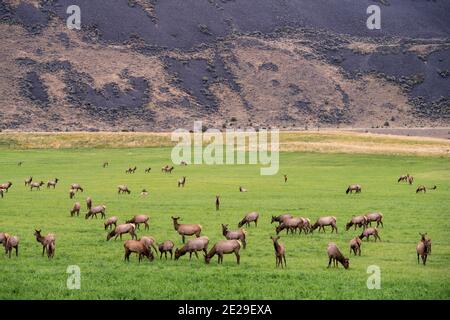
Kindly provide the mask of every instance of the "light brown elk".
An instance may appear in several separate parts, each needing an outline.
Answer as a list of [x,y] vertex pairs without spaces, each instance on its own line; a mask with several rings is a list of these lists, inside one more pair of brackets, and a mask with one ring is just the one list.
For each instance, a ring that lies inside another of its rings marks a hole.
[[88,219],[90,216],[91,220],[95,215],[95,218],[97,218],[97,214],[101,213],[101,218],[105,218],[106,216],[106,206],[104,205],[99,205],[89,209],[85,216],[85,219]]
[[312,232],[311,231],[312,226],[309,218],[300,217],[303,221],[302,229],[304,230],[305,234],[308,233]]
[[32,191],[35,187],[38,190],[40,190],[40,187],[44,185],[44,182],[42,181],[38,182],[31,182],[30,185],[30,191]]
[[435,185],[431,188],[429,188],[423,185],[419,185],[416,190],[416,194],[417,193],[421,192],[426,193],[427,190],[436,190],[437,188],[437,186]]
[[139,257],[139,264],[142,258],[142,257],[146,257],[150,260],[148,261],[153,261],[154,257],[152,252],[140,241],[136,240],[126,240],[124,243],[124,247],[125,251],[124,260],[129,262],[129,257],[133,252],[137,254]]
[[326,217],[319,217],[315,224],[311,226],[311,232],[316,229],[319,228],[319,233],[321,229],[322,229],[325,234],[325,226],[331,226],[332,228],[332,234],[335,229],[337,234],[338,233],[338,229],[336,223],[337,220],[336,217],[332,216],[328,216]]
[[54,188],[55,188],[59,180],[60,179],[56,178],[53,180],[49,180],[47,183],[47,188],[53,187]]
[[255,227],[257,227],[257,223],[259,218],[259,213],[255,212],[249,212],[251,213],[247,213],[243,219],[238,223],[238,227],[240,228],[241,227],[245,224],[248,227],[250,227],[250,223],[253,222],[255,223]]
[[346,194],[352,194],[354,190],[355,193],[361,193],[362,188],[361,187],[361,186],[357,184],[355,184],[348,186],[348,187],[346,191]]
[[16,236],[11,236],[7,234],[4,235],[6,235],[4,245],[5,249],[5,253],[8,254],[9,258],[11,258],[11,253],[13,249],[15,249],[16,257],[18,257],[19,242],[19,238]]
[[283,214],[276,216],[272,216],[271,223],[278,222],[280,224],[286,220],[291,219],[294,217],[290,214],[286,213],[287,214]]
[[125,222],[128,223],[132,223],[136,225],[137,229],[139,229],[139,226],[142,222],[145,226],[145,230],[148,230],[149,228],[149,223],[148,225],[149,217],[150,216],[144,215],[135,215],[135,216],[127,221]]
[[209,252],[205,256],[205,263],[209,264],[211,259],[217,254],[218,256],[218,262],[219,264],[223,263],[223,255],[225,254],[229,254],[234,253],[236,256],[237,263],[239,266],[240,262],[240,256],[239,252],[241,247],[241,244],[239,240],[222,240],[217,242]]
[[365,228],[368,222],[367,221],[367,217],[363,215],[364,216],[353,216],[351,220],[346,224],[346,231],[348,231],[353,225],[355,231],[357,227],[360,228],[362,227]]
[[384,227],[383,222],[383,214],[380,212],[373,212],[365,215],[366,219],[366,228],[368,224],[369,225],[371,226],[372,222],[377,222],[377,228],[381,224],[382,227]]
[[202,226],[199,224],[179,224],[178,221],[181,217],[173,217],[172,215],[172,217],[174,228],[182,237],[182,242],[185,243],[185,236],[191,236],[195,234],[197,238],[201,236]]
[[146,197],[150,194],[149,193],[146,189],[142,189],[140,196],[142,197]]
[[117,226],[107,235],[107,241],[114,237],[115,237],[116,240],[119,236],[121,241],[122,239],[122,235],[128,233],[131,235],[132,239],[137,239],[137,237],[135,233],[135,228],[136,228],[134,224],[121,224]]
[[72,186],[70,186],[72,190],[75,190],[73,191],[77,192],[79,191],[84,192],[84,190],[81,186],[80,184],[76,183],[72,184],[70,185]]
[[367,238],[367,241],[369,241],[369,237],[372,236],[375,238],[375,243],[377,240],[377,239],[381,241],[381,239],[379,236],[377,228],[373,228],[372,227],[365,229],[359,237],[360,240],[362,240],[365,238]]
[[27,178],[24,180],[24,185],[27,186],[32,182],[33,178],[31,176]]
[[426,265],[427,258],[430,253],[431,255],[431,239],[427,237],[427,233],[423,234],[419,233],[420,237],[421,235],[421,239],[419,242],[416,247],[417,257],[418,265],[420,262],[419,257],[422,259],[423,265]]
[[178,181],[178,187],[184,187],[186,182],[186,177],[184,176],[179,180]]
[[88,210],[92,208],[92,199],[91,197],[87,197],[86,200],[86,205]]
[[75,202],[72,209],[71,209],[70,213],[72,217],[76,214],[78,217],[80,212],[81,206],[79,202]]
[[244,229],[243,228],[235,231],[232,231],[228,229],[228,225],[226,224],[222,224],[222,232],[226,239],[231,240],[239,240],[242,242],[244,250],[246,247],[246,230]]
[[158,246],[158,247],[160,254],[160,259],[162,259],[162,258],[163,252],[167,261],[167,252],[171,253],[170,254],[170,258],[173,259],[173,253],[174,243],[170,240],[166,240]]
[[362,242],[360,238],[358,237],[356,237],[351,240],[350,240],[349,244],[350,250],[350,254],[351,254],[353,250],[353,252],[356,257],[357,253],[360,257],[361,253],[361,248]]
[[281,238],[279,236],[275,237],[269,237],[272,239],[274,246],[276,261],[276,267],[281,266],[282,269],[283,267],[283,260],[284,262],[285,267],[286,267],[285,248],[284,244],[279,243],[278,240]]
[[345,257],[344,256],[339,249],[335,243],[331,242],[330,244],[329,242],[327,249],[327,253],[329,258],[328,269],[333,261],[334,267],[338,267],[338,263],[340,263],[344,266],[345,270],[349,268],[349,259]]
[[54,257],[55,252],[56,248],[56,240],[55,235],[50,233],[45,236],[41,236],[41,230],[39,230],[35,229],[34,235],[36,238],[37,242],[41,243],[43,248],[42,254],[43,256],[46,251],[49,259]]
[[302,228],[303,224],[303,219],[301,218],[290,218],[292,219],[287,219],[277,226],[275,230],[277,235],[281,232],[281,231],[286,229],[286,234],[288,234],[290,230],[291,234]]
[[8,182],[0,184],[0,190],[1,188],[4,192],[8,192],[9,188],[12,186],[12,182],[8,181]]
[[239,188],[240,193],[241,192],[247,192],[247,189],[246,189],[241,186]]
[[198,255],[197,252],[199,251],[203,251],[206,256],[209,242],[209,238],[206,236],[201,236],[201,237],[194,239],[188,240],[186,244],[182,247],[175,250],[175,260],[178,260],[179,258],[187,253],[189,253],[190,257],[191,260],[192,257],[192,253],[194,253],[198,259]]
[[152,236],[144,236],[139,239],[151,252],[152,247],[157,255],[158,253],[156,246],[156,239]]
[[118,218],[115,216],[111,216],[113,217],[108,218],[104,223],[105,230],[110,229],[112,229],[112,226],[116,227],[117,226]]
[[118,188],[118,194],[121,194],[125,193],[130,194],[131,192],[126,185],[120,185],[116,188]]

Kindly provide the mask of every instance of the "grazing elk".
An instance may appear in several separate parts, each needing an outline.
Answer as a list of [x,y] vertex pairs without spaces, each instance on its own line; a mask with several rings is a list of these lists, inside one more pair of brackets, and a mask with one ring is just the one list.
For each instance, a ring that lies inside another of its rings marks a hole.
[[112,226],[116,227],[117,226],[118,218],[115,216],[111,216],[113,217],[108,218],[104,223],[105,230],[110,229],[112,229]]
[[186,182],[186,177],[184,176],[179,180],[178,181],[178,187],[184,187],[184,186]]
[[253,222],[255,223],[255,227],[257,227],[257,222],[259,218],[259,213],[255,212],[249,212],[251,213],[247,213],[245,217],[238,223],[238,227],[241,228],[244,224],[248,227],[250,227],[250,223]]
[[0,184],[0,190],[1,188],[4,192],[8,192],[9,188],[12,186],[12,182],[8,181],[8,182]]
[[194,239],[188,240],[186,244],[182,247],[175,250],[175,260],[178,260],[179,258],[187,253],[189,253],[190,257],[190,261],[192,257],[192,253],[194,253],[198,260],[198,256],[197,251],[203,251],[206,256],[209,242],[209,238],[206,236],[201,236],[201,237]]
[[285,252],[285,248],[284,244],[279,243],[278,240],[281,238],[278,236],[276,237],[269,237],[272,239],[274,246],[276,261],[276,267],[281,266],[282,269],[283,267],[283,260],[284,262],[285,267],[287,267],[286,263]]
[[310,233],[311,231],[312,226],[309,218],[306,218],[300,217],[303,221],[302,229],[304,230],[305,234]]
[[247,189],[246,189],[241,186],[239,188],[240,193],[241,192],[247,192]]
[[328,269],[333,261],[334,267],[338,267],[338,262],[342,264],[346,270],[347,269],[349,268],[349,259],[345,257],[344,256],[339,249],[335,243],[331,242],[330,244],[329,242],[327,249],[327,253],[329,258]]
[[36,238],[37,242],[41,243],[43,247],[42,256],[46,252],[49,259],[54,257],[55,252],[56,248],[56,239],[54,234],[47,234],[45,237],[41,235],[41,230],[39,230],[35,229],[34,235]]
[[88,210],[92,208],[92,199],[91,197],[87,197],[86,199],[86,203],[87,209]]
[[219,264],[223,263],[223,255],[225,254],[229,254],[234,253],[236,256],[237,263],[239,266],[240,262],[240,257],[239,253],[241,246],[241,242],[238,240],[222,240],[217,242],[209,252],[205,256],[205,264],[209,264],[211,259],[217,254],[218,256],[218,262]]
[[283,230],[286,229],[286,234],[288,234],[290,230],[292,235],[295,232],[299,229],[300,229],[300,233],[303,225],[303,219],[301,218],[293,218],[289,219],[286,219],[281,223],[277,226],[275,230],[277,235]]
[[4,240],[5,253],[8,254],[9,258],[11,258],[11,253],[13,249],[15,249],[16,257],[18,257],[19,242],[19,238],[16,236],[11,236],[7,234],[5,234],[5,242]]
[[286,213],[287,214],[282,214],[278,216],[272,216],[271,223],[278,222],[280,224],[286,220],[291,219],[294,217],[290,214]]
[[376,243],[377,239],[381,241],[381,238],[379,237],[377,228],[373,228],[371,227],[364,230],[359,237],[360,240],[362,240],[366,237],[368,242],[370,236],[374,236],[375,240]]
[[55,189],[57,182],[58,184],[59,179],[57,178],[53,179],[55,180],[49,180],[47,183],[47,188],[53,187]]
[[350,256],[353,250],[353,252],[356,257],[357,253],[360,257],[361,253],[361,248],[362,242],[360,238],[358,237],[356,237],[351,240],[350,240],[349,244],[350,250]]
[[426,265],[427,256],[432,253],[431,252],[431,239],[427,237],[426,238],[427,233],[423,234],[419,233],[420,237],[421,235],[421,239],[419,242],[416,247],[417,257],[418,265],[420,262],[419,257],[421,257],[424,266],[425,265]]
[[139,239],[151,252],[152,247],[157,255],[158,253],[156,246],[156,240],[154,237],[150,236],[144,236]]
[[139,264],[143,256],[148,257],[149,261],[153,261],[154,257],[152,252],[140,241],[136,240],[126,240],[124,243],[124,247],[125,251],[124,260],[129,262],[129,257],[133,252],[139,255]]
[[79,202],[75,202],[72,209],[71,209],[70,213],[72,217],[76,214],[78,217],[80,212],[81,206]]
[[79,191],[84,192],[84,190],[81,186],[80,184],[76,183],[72,184],[70,185],[72,186],[70,186],[72,190],[75,190],[73,191],[77,192]]
[[246,230],[242,228],[238,230],[234,231],[229,230],[228,228],[228,224],[222,224],[222,232],[226,239],[229,240],[239,240],[242,242],[244,250],[246,247],[246,234],[247,234]]
[[318,232],[319,230],[319,233],[321,229],[325,232],[325,226],[330,226],[332,227],[332,231],[331,232],[332,234],[335,229],[337,234],[338,233],[338,229],[336,225],[336,221],[337,221],[336,217],[332,216],[329,216],[325,217],[319,217],[315,224],[311,226],[311,232],[317,228],[319,228]]
[[69,195],[70,199],[73,199],[75,195],[75,190],[71,189],[70,188]]
[[31,183],[33,179],[32,176],[29,177],[24,180],[24,185],[27,186]]
[[383,214],[380,212],[373,212],[365,215],[366,219],[366,228],[368,224],[369,225],[371,226],[372,222],[377,222],[377,228],[381,224],[382,227],[384,227],[383,222]]
[[37,188],[37,190],[40,190],[40,187],[44,185],[45,183],[42,181],[38,182],[31,182],[30,185],[30,191],[31,191],[35,188]]
[[191,236],[195,234],[197,238],[201,236],[202,226],[199,224],[179,224],[178,221],[181,217],[173,217],[172,215],[172,217],[174,228],[182,237],[182,242],[185,243],[185,236]]
[[417,193],[421,192],[426,193],[427,189],[430,190],[436,190],[437,188],[437,186],[435,185],[431,188],[427,188],[427,187],[423,185],[419,185],[416,190],[416,194]]
[[216,206],[216,210],[217,212],[220,208],[220,196],[218,195],[216,195],[215,206]]
[[163,252],[167,261],[167,252],[171,253],[170,254],[170,258],[173,259],[173,252],[174,244],[171,240],[167,240],[160,244],[159,244],[158,248],[160,253],[160,259],[162,259],[162,258]]
[[101,213],[101,218],[105,218],[106,216],[106,206],[104,205],[99,205],[89,209],[85,216],[85,219],[88,219],[90,216],[91,220],[95,215],[96,220],[97,218],[97,214]]
[[368,222],[366,216],[352,216],[352,218],[346,225],[346,231],[348,231],[353,225],[355,231],[357,227],[360,228],[362,227],[365,228]]
[[357,184],[354,184],[349,186],[348,187],[346,191],[346,194],[352,194],[354,190],[355,192],[356,193],[361,193],[361,189],[362,190],[361,186]]
[[142,197],[146,197],[150,194],[149,193],[146,189],[142,189],[140,196]]
[[129,220],[125,222],[127,223],[131,223],[135,225],[136,225],[137,229],[139,229],[139,226],[142,222],[145,226],[145,230],[148,230],[149,228],[148,222],[149,220],[149,216],[145,215],[136,215]]
[[166,173],[170,173],[171,174],[174,169],[174,168],[175,167],[171,166],[166,165],[166,166],[162,168],[162,172]]
[[145,173],[150,173],[151,171],[151,167],[149,167],[145,169]]
[[120,185],[116,188],[118,188],[118,194],[121,194],[125,193],[130,194],[131,192],[126,185]]
[[408,174],[404,175],[401,175],[398,179],[398,183],[401,182],[405,181],[405,182],[409,180],[407,179],[411,176]]
[[132,239],[137,239],[137,237],[135,233],[135,225],[130,223],[131,224],[121,224],[115,227],[107,236],[107,241],[114,237],[115,237],[116,240],[118,236],[119,238],[120,236],[120,240],[122,240],[122,235],[128,233],[131,235]]

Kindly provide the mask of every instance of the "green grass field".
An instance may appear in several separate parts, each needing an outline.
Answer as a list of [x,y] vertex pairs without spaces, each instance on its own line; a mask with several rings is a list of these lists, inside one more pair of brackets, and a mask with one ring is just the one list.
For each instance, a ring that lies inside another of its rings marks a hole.
[[[14,185],[0,202],[0,232],[8,232],[21,238],[19,258],[0,255],[0,299],[450,299],[450,162],[448,157],[426,157],[286,152],[280,155],[280,172],[274,176],[260,176],[258,165],[176,167],[172,175],[161,173],[160,168],[170,161],[170,148],[137,148],[129,149],[2,150],[0,157],[0,182],[12,181]],[[136,214],[148,214],[150,218],[150,231],[139,230],[138,235],[154,235],[158,241],[172,239],[179,247],[182,238],[173,230],[171,215],[180,215],[183,223],[201,223],[204,235],[210,236],[210,245],[223,238],[220,223],[227,223],[235,229],[239,220],[249,211],[259,211],[261,216],[258,228],[248,227],[248,248],[241,251],[241,266],[236,264],[234,255],[226,255],[223,265],[218,265],[216,256],[208,266],[201,260],[184,256],[178,261],[157,260],[139,264],[134,254],[129,264],[123,261],[123,246],[120,240],[107,242],[102,219],[85,220],[83,216],[72,218],[68,212],[75,201],[68,198],[69,184],[79,182],[85,189],[84,193],[78,193],[75,200],[83,203],[86,197],[91,196],[95,204],[106,204],[108,216],[117,215],[120,223]],[[363,242],[361,257],[350,257],[350,270],[327,268],[326,244],[333,240],[348,256],[348,241],[361,231],[345,231],[345,223],[354,215],[366,213],[377,209],[384,214],[384,226],[380,232],[382,242]],[[274,234],[275,224],[270,224],[270,216],[286,212],[316,220],[318,216],[333,215],[337,217],[340,234],[321,233],[281,236],[287,248],[287,269],[276,269],[272,242],[268,237]],[[41,247],[33,236],[34,228],[41,228],[43,233],[54,232],[57,238],[56,256],[53,261],[41,256]],[[415,247],[419,239],[418,232],[427,232],[433,242],[433,250],[426,266],[417,264]],[[31,174],[35,180],[61,179],[56,190],[29,191],[22,181]],[[415,195],[415,186],[397,183],[396,178],[407,171],[416,177],[415,184],[438,185],[438,190]],[[367,269],[371,264],[381,267],[381,290],[370,290],[366,287]],[[81,290],[67,290],[68,265],[78,265],[81,269]],[[364,187],[361,195],[346,195],[344,191],[349,183],[359,183]],[[117,196],[117,184],[127,184],[132,191],[131,195]],[[216,193],[221,195],[221,210],[216,213],[214,203]],[[137,174],[126,175],[123,170],[135,164],[138,168]],[[177,188],[177,179],[187,175],[186,188]],[[150,191],[149,198],[139,198],[139,192],[144,187]],[[250,192],[238,193],[238,185],[243,185]],[[144,166],[154,168],[150,174],[143,174]],[[103,170],[102,162],[109,159],[110,167]],[[282,176],[288,173],[289,181],[285,184]],[[25,161],[20,168],[17,161]]]

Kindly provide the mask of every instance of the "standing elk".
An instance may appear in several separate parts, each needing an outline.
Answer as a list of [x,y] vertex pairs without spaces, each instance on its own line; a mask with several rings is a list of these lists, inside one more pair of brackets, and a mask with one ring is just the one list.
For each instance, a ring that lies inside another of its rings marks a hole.
[[348,186],[348,187],[346,191],[346,194],[352,194],[354,190],[356,194],[357,193],[361,193],[362,188],[361,187],[359,184],[355,184]]
[[136,225],[137,229],[139,229],[139,226],[142,222],[145,226],[145,230],[147,230],[149,229],[148,220],[149,222],[149,217],[146,215],[135,215],[135,216],[130,219],[131,220],[126,221],[126,223],[131,223],[135,225]]
[[420,237],[421,235],[421,239],[419,242],[416,247],[417,257],[418,264],[420,264],[419,256],[421,258],[424,266],[425,264],[426,266],[426,261],[429,254],[431,254],[431,239],[427,237],[426,238],[427,233],[423,234],[419,233]]
[[209,238],[206,236],[202,236],[195,239],[188,240],[186,244],[182,247],[175,250],[175,260],[178,260],[179,258],[187,253],[189,253],[190,257],[190,261],[192,257],[192,253],[194,253],[198,260],[198,256],[197,251],[203,251],[206,256],[209,242]]
[[338,229],[336,225],[336,221],[337,221],[336,217],[332,216],[329,216],[325,217],[319,217],[315,224],[311,226],[311,232],[316,229],[319,228],[318,232],[319,230],[319,233],[321,229],[325,232],[325,226],[330,226],[332,227],[332,231],[331,232],[332,234],[335,229],[337,234],[338,233]]
[[137,169],[137,168],[135,165],[133,168],[129,167],[125,172],[126,173],[132,174],[132,173],[134,174]]
[[137,239],[137,237],[135,233],[135,225],[130,223],[131,224],[121,224],[115,227],[107,236],[107,241],[114,237],[115,237],[116,240],[118,236],[119,238],[120,236],[120,240],[122,240],[122,235],[128,233],[131,235],[132,239]]
[[53,187],[53,189],[55,189],[57,182],[58,184],[59,179],[57,178],[53,179],[55,180],[49,180],[47,183],[47,188]]
[[4,192],[8,192],[9,188],[12,186],[12,182],[8,181],[8,182],[0,184],[0,189],[4,190]]
[[151,171],[151,167],[147,167],[149,168],[146,168],[144,172],[146,173],[150,173]]
[[163,252],[167,261],[167,252],[171,253],[170,254],[170,258],[173,259],[173,252],[174,244],[171,240],[167,240],[160,244],[159,244],[158,248],[160,253],[160,259],[162,259],[162,258]]
[[278,236],[276,237],[269,237],[272,239],[274,246],[276,261],[276,267],[281,266],[282,269],[283,267],[283,260],[284,262],[284,266],[287,267],[286,263],[285,252],[285,248],[284,244],[279,243],[278,240],[281,238]]
[[435,185],[431,188],[427,188],[427,187],[423,185],[419,185],[416,190],[416,194],[417,193],[421,192],[426,193],[427,189],[430,190],[436,190],[437,188],[437,186]]
[[72,209],[71,209],[70,213],[72,217],[76,214],[78,217],[80,212],[81,206],[79,202],[75,202]]
[[101,213],[101,218],[105,218],[106,216],[106,206],[104,205],[99,205],[89,209],[85,216],[85,219],[88,219],[90,216],[91,220],[95,215],[96,220],[97,218],[97,214]]
[[216,195],[215,206],[216,206],[216,210],[217,212],[220,208],[220,196],[218,195]]
[[154,259],[153,253],[140,241],[136,240],[126,240],[124,243],[124,247],[125,251],[124,260],[129,262],[129,257],[133,252],[139,255],[139,262],[140,263],[143,256],[148,257],[149,261],[153,261]]
[[126,185],[120,185],[116,188],[118,188],[118,194],[121,194],[125,193],[130,194],[131,192]]
[[12,249],[15,249],[16,257],[18,257],[19,242],[19,238],[16,236],[11,236],[7,234],[5,234],[5,240],[7,241],[4,241],[5,253],[8,254],[9,258],[11,258],[11,255]]
[[348,231],[353,225],[355,231],[357,227],[360,228],[362,227],[365,228],[368,222],[366,216],[352,216],[352,218],[346,225],[346,231]]
[[334,267],[338,267],[338,262],[342,264],[346,270],[347,269],[349,268],[349,259],[345,257],[344,256],[339,249],[335,243],[331,242],[328,245],[327,249],[327,253],[329,258],[328,269],[333,261],[333,263]]
[[305,234],[310,233],[312,228],[312,226],[309,218],[300,217],[303,221],[302,229],[304,230]]
[[156,239],[152,236],[144,236],[139,239],[151,252],[152,247],[153,248],[157,256],[158,253],[156,245]]
[[70,199],[73,199],[75,195],[75,191],[72,189],[69,190],[69,195]]
[[217,254],[218,256],[218,262],[219,264],[223,263],[223,255],[225,254],[229,254],[234,253],[236,256],[237,263],[239,266],[240,262],[240,257],[239,253],[241,246],[241,242],[238,240],[219,240],[213,247],[205,256],[205,264],[209,264],[211,259]]
[[35,229],[34,235],[36,238],[37,242],[41,243],[43,248],[42,254],[43,256],[46,251],[49,259],[54,257],[55,252],[56,248],[56,240],[55,235],[50,233],[45,236],[45,237],[41,235],[41,230],[39,230]]
[[284,182],[286,183],[288,181],[288,177],[285,173],[284,175]]
[[174,169],[174,167],[172,166],[166,165],[166,166],[162,168],[162,172],[166,173],[170,173],[171,174]]
[[366,228],[368,224],[369,225],[371,226],[372,222],[377,222],[377,228],[381,224],[382,227],[384,227],[383,222],[383,214],[380,212],[373,212],[365,215],[366,219]]
[[179,224],[178,221],[181,217],[172,217],[174,229],[182,236],[182,242],[185,243],[185,236],[191,236],[195,234],[197,238],[201,236],[202,226],[199,224]]
[[184,176],[179,180],[178,181],[178,187],[184,187],[186,182],[186,177]]
[[361,248],[362,242],[360,238],[358,237],[356,237],[351,240],[350,240],[349,244],[350,250],[350,256],[353,250],[353,252],[356,257],[357,253],[360,257],[361,255]]
[[277,226],[275,230],[277,235],[283,230],[286,229],[286,234],[288,234],[290,230],[292,235],[295,231],[295,234],[298,229],[300,229],[300,233],[303,225],[303,219],[301,218],[293,218],[289,219],[286,219],[281,223]]
[[241,186],[239,188],[240,193],[241,192],[247,192],[247,189],[246,189]]
[[238,230],[234,231],[229,230],[228,228],[228,224],[222,224],[222,233],[228,241],[229,240],[239,240],[242,242],[244,250],[246,247],[246,237],[247,233],[245,229],[242,228]]
[[255,212],[251,212],[247,214],[246,215],[238,224],[238,227],[241,228],[244,224],[248,227],[250,227],[250,223],[253,222],[255,223],[255,227],[257,227],[257,222],[259,218],[259,213]]
[[72,190],[75,190],[73,191],[77,192],[79,191],[84,192],[84,190],[81,186],[80,184],[76,183],[72,184],[70,185],[72,186],[70,186]]
[[33,191],[34,188],[37,188],[37,190],[40,190],[40,187],[44,185],[45,183],[42,181],[38,182],[31,182],[30,185],[30,191]]
[[118,218],[115,216],[113,216],[109,218],[104,222],[104,226],[105,230],[110,229],[112,229],[113,224],[114,225],[114,229],[117,225]]
[[109,166],[109,162],[107,161],[106,160],[103,164],[103,168],[105,168]]
[[24,180],[24,184],[25,186],[29,186],[29,185],[32,181],[33,179],[31,175],[30,177],[29,177]]
[[291,219],[294,217],[290,214],[286,213],[287,214],[283,214],[276,216],[272,216],[271,223],[278,222],[280,224],[286,220]]
[[360,240],[362,240],[366,237],[368,242],[370,236],[374,236],[375,240],[376,243],[377,239],[381,241],[381,238],[379,237],[377,228],[373,228],[371,227],[364,230],[359,237]]
[[92,199],[91,197],[87,197],[86,199],[86,203],[87,209],[88,210],[92,208]]

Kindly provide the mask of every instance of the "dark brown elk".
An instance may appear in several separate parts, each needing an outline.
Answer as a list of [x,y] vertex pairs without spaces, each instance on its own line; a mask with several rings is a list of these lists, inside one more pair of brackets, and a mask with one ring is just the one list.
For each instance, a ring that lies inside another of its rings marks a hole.
[[239,240],[242,242],[244,250],[246,247],[246,231],[245,229],[241,229],[234,231],[229,230],[227,224],[222,224],[222,232],[226,239],[231,240]]
[[209,242],[209,238],[205,236],[203,236],[198,238],[189,240],[187,242],[184,246],[175,250],[175,260],[178,260],[179,258],[187,253],[189,253],[190,257],[191,260],[192,257],[192,253],[194,253],[198,259],[198,256],[197,251],[203,251],[206,256]]
[[152,252],[140,241],[136,240],[126,240],[124,243],[124,247],[125,251],[124,260],[129,262],[129,257],[133,252],[139,255],[139,264],[142,258],[142,257],[146,257],[150,260],[148,261],[153,261],[154,257]]
[[357,253],[360,257],[361,253],[361,246],[362,242],[360,238],[358,237],[356,237],[351,240],[350,240],[349,244],[350,250],[350,254],[351,254],[353,250],[353,252],[356,257]]
[[362,188],[361,187],[361,186],[357,184],[355,184],[348,186],[348,187],[346,191],[346,194],[352,194],[354,190],[355,193],[361,193]]
[[423,265],[426,265],[427,258],[430,253],[431,255],[431,239],[427,237],[427,233],[423,234],[419,233],[421,237],[421,239],[417,245],[416,248],[418,265],[420,262],[419,257],[422,259]]
[[218,211],[220,208],[220,196],[218,195],[216,195],[216,199],[215,203],[216,207],[216,211]]
[[197,238],[201,236],[202,226],[199,224],[179,224],[178,221],[181,217],[173,217],[172,215],[172,217],[174,228],[182,237],[182,242],[185,243],[185,236],[191,236],[195,234]]
[[344,256],[339,249],[335,243],[331,242],[330,244],[329,242],[327,249],[327,253],[329,258],[329,262],[328,267],[328,269],[333,261],[334,267],[338,267],[338,262],[342,264],[346,270],[347,269],[349,268],[349,259],[345,257]]
[[377,239],[381,241],[381,239],[379,236],[377,228],[373,228],[372,227],[365,229],[359,237],[360,240],[362,240],[365,238],[367,238],[367,241],[369,241],[369,237],[372,236],[375,238],[375,243],[377,240]]
[[217,242],[209,252],[205,256],[205,263],[209,264],[211,259],[217,254],[218,256],[218,262],[219,264],[223,263],[223,255],[225,254],[229,254],[234,253],[236,256],[237,263],[239,266],[240,262],[240,257],[239,253],[241,246],[241,244],[239,240],[222,240]]
[[158,247],[160,254],[160,259],[162,259],[162,258],[163,252],[167,261],[167,252],[171,253],[170,254],[170,258],[173,259],[173,253],[174,243],[170,240],[166,240],[158,246]]
[[332,234],[335,229],[337,234],[338,233],[338,229],[336,225],[336,221],[337,221],[336,217],[332,216],[328,216],[326,217],[319,217],[315,224],[311,226],[311,232],[316,229],[319,228],[318,232],[319,230],[319,233],[321,229],[325,232],[325,226],[331,226],[332,228]]
[[80,212],[81,206],[79,202],[75,202],[75,204],[74,204],[72,209],[71,209],[70,213],[72,217],[76,214],[78,217]]
[[24,180],[24,185],[27,186],[32,182],[33,178],[31,176],[29,177],[28,178]]
[[97,214],[101,213],[101,218],[105,218],[106,216],[106,206],[104,205],[99,205],[89,209],[85,216],[85,219],[88,219],[90,216],[91,220],[95,215],[95,218],[97,218]]
[[131,235],[132,239],[137,239],[137,237],[135,233],[135,228],[136,228],[134,224],[121,224],[117,226],[107,235],[107,241],[114,237],[115,237],[116,240],[119,236],[121,241],[122,239],[122,235],[128,233]]
[[241,186],[239,188],[240,193],[241,192],[247,192],[247,189],[246,189]]
[[127,221],[125,222],[128,223],[132,223],[136,225],[137,229],[139,229],[139,226],[142,222],[145,226],[145,230],[147,230],[149,229],[148,220],[149,222],[149,217],[146,215],[135,215],[134,217]]
[[271,223],[278,222],[280,224],[286,220],[291,219],[294,217],[290,214],[285,213],[287,214],[282,214],[278,216],[272,216]]
[[112,229],[112,226],[116,227],[117,225],[118,218],[115,216],[111,216],[113,217],[108,218],[104,223],[105,230],[110,229]]
[[46,251],[49,259],[54,257],[55,252],[56,248],[56,239],[54,234],[47,234],[45,237],[41,235],[41,230],[37,230],[35,229],[34,235],[36,238],[37,242],[41,243],[43,248],[42,254],[43,256]]
[[30,190],[31,192],[34,188],[38,188],[36,189],[40,190],[40,187],[45,184],[43,181],[39,181],[41,182],[31,182],[30,185]]
[[70,189],[69,194],[70,199],[73,199],[75,195],[75,191],[72,189]]
[[144,236],[139,239],[151,252],[152,247],[157,255],[158,253],[156,246],[156,240],[154,237],[150,236]]
[[92,199],[91,197],[87,197],[86,200],[86,205],[88,210],[92,208]]
[[281,266],[282,269],[283,267],[283,260],[284,262],[285,267],[286,267],[285,248],[284,244],[279,243],[278,240],[281,238],[279,236],[275,237],[269,237],[272,239],[274,246],[276,261],[276,267]]
[[419,185],[416,190],[416,194],[417,193],[421,192],[426,193],[427,190],[436,190],[437,188],[437,186],[435,185],[431,188],[429,188],[423,185]]
[[118,188],[118,194],[121,194],[125,193],[130,194],[131,192],[126,185],[120,185],[116,188]]
[[49,180],[47,183],[47,188],[53,187],[55,189],[56,186],[59,180],[60,179],[56,178],[53,180]]
[[364,216],[353,216],[351,220],[346,224],[346,231],[348,231],[353,225],[355,231],[357,227],[360,228],[362,227],[365,228],[368,222],[367,221],[367,217],[363,215]]
[[4,192],[8,192],[9,188],[12,186],[12,182],[8,181],[8,182],[0,184],[0,190],[1,188]]
[[145,173],[150,173],[151,171],[151,167],[149,167],[145,169]]
[[239,229],[241,227],[245,224],[248,227],[250,227],[250,223],[253,222],[255,223],[255,227],[257,227],[257,222],[259,218],[259,213],[255,212],[251,212],[247,214],[246,215],[238,224]]
[[75,190],[73,191],[77,192],[79,191],[84,192],[84,190],[81,186],[80,184],[76,183],[72,184],[70,185],[72,186],[70,186],[72,190]]
[[290,231],[292,235],[295,232],[300,229],[300,231],[301,231],[303,224],[303,219],[301,218],[290,218],[292,219],[287,219],[277,226],[275,230],[277,235],[283,230],[286,229],[286,234],[290,233],[288,232]]
[[5,253],[8,254],[9,258],[11,258],[11,253],[13,249],[15,249],[16,257],[18,257],[19,242],[19,238],[15,236],[11,236],[7,234],[5,234],[5,242],[4,240]]
[[383,222],[383,214],[380,212],[373,212],[365,215],[366,219],[366,228],[368,224],[369,225],[371,226],[372,222],[377,222],[377,228],[381,224],[382,227],[384,227]]
[[179,180],[178,181],[178,187],[184,187],[186,182],[186,177],[184,176]]

